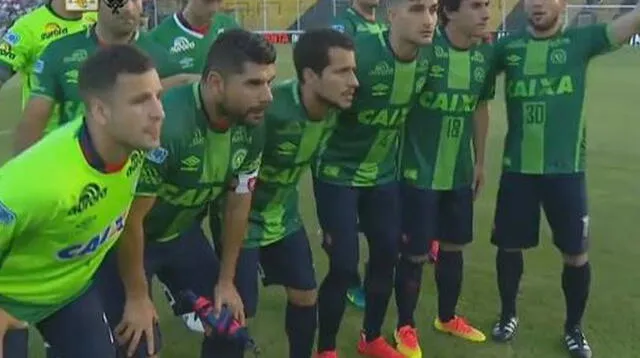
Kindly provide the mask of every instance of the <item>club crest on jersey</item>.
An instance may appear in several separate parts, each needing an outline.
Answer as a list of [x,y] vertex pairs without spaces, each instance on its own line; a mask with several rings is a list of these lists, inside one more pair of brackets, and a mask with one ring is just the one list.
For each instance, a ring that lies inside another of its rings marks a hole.
[[335,24],[331,26],[332,29],[342,33],[346,32],[345,31],[345,26],[340,24]]
[[233,154],[232,161],[231,165],[233,170],[236,170],[241,167],[247,155],[247,150],[245,149],[240,149]]
[[166,159],[168,155],[168,151],[164,148],[160,147],[154,149],[147,153],[147,159],[154,163],[158,164],[162,164]]
[[13,31],[9,31],[3,36],[3,40],[10,45],[13,46],[17,45],[20,40],[20,36],[14,32]]
[[12,211],[5,205],[0,201],[0,224],[9,224],[15,221],[16,217],[15,213]]

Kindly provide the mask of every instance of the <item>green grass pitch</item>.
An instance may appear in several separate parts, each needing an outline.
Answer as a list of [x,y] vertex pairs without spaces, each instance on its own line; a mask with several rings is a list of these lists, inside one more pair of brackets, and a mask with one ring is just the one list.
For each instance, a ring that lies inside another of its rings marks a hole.
[[[640,328],[640,271],[635,261],[640,257],[639,231],[634,221],[638,220],[640,212],[640,124],[638,118],[638,51],[631,49],[625,49],[599,59],[591,65],[585,111],[589,124],[589,183],[592,245],[591,258],[594,269],[592,293],[585,321],[586,332],[597,356],[609,358],[633,358],[639,355],[640,343],[635,334]],[[560,285],[561,256],[553,249],[545,222],[541,247],[528,253],[525,259],[525,271],[519,303],[521,329],[513,344],[501,345],[492,343],[474,344],[434,332],[431,325],[436,309],[435,290],[431,266],[426,267],[422,295],[417,313],[424,356],[430,358],[544,358],[566,357],[561,340],[561,329],[564,316],[564,303]],[[476,240],[466,251],[464,284],[458,312],[488,334],[497,313],[498,306],[494,264],[494,248],[488,243],[498,179],[501,149],[505,130],[503,92],[499,88],[493,105],[488,157],[487,185],[476,205]],[[258,316],[251,323],[253,333],[262,348],[264,358],[283,358],[287,356],[286,339],[284,332],[284,291],[279,288],[262,289]],[[163,358],[198,357],[200,336],[187,332],[178,319],[170,315],[161,292],[156,290],[156,302],[161,312],[164,343]],[[0,91],[0,160],[5,160],[9,152],[12,130],[19,118],[19,81],[12,81]],[[303,213],[314,249],[318,278],[326,273],[326,257],[319,248],[318,228],[309,180],[303,182]],[[339,338],[340,357],[357,357],[355,346],[362,318],[362,312],[348,308]],[[279,80],[294,74],[289,47],[279,47]],[[43,357],[41,342],[37,334],[33,334],[30,357]],[[395,321],[395,307],[393,302],[388,312],[385,334],[391,335]]]

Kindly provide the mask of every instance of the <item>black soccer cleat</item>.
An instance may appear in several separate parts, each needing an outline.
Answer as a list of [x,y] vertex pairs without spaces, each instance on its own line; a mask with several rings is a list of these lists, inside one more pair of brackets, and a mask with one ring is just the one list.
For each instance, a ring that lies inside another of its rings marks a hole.
[[592,358],[592,352],[590,347],[580,327],[577,326],[565,332],[565,344],[572,358]]
[[507,342],[512,340],[516,334],[519,322],[517,317],[512,316],[507,318],[502,318],[495,324],[491,334],[494,341],[501,342]]

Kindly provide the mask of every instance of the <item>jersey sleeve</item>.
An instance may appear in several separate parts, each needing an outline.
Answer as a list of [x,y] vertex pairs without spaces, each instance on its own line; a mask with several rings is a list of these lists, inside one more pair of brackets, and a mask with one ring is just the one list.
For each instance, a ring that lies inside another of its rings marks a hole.
[[[479,101],[486,101],[494,99],[495,95],[496,75],[494,67],[495,59],[494,61],[495,52],[492,51],[490,52],[488,69],[484,85],[479,97]],[[494,50],[494,48],[491,49]]]
[[136,196],[156,196],[160,187],[165,181],[169,172],[169,163],[168,158],[170,154],[169,150],[170,146],[166,147],[160,147],[148,152],[143,163],[138,183],[136,187]]
[[263,124],[251,130],[251,141],[247,149],[247,153],[242,164],[235,173],[237,185],[233,189],[234,192],[240,194],[252,192],[255,186],[255,184],[262,161],[262,156],[265,143],[265,134],[266,126]]
[[610,28],[608,24],[596,24],[575,29],[576,33],[576,39],[585,52],[585,56],[589,59],[598,55],[603,54],[612,50],[616,48],[615,47],[611,39],[610,32]]
[[6,74],[12,75],[17,72],[26,73],[32,69],[26,67],[30,64],[34,62],[34,45],[32,31],[28,25],[25,25],[25,21],[17,21],[4,35],[2,39],[4,46],[4,50],[0,50],[0,69],[3,81]]
[[35,63],[33,70],[33,80],[31,92],[34,95],[44,96],[57,101],[61,98],[61,89],[59,79],[59,69],[58,67],[60,59],[56,50],[55,42],[47,47],[40,57]]

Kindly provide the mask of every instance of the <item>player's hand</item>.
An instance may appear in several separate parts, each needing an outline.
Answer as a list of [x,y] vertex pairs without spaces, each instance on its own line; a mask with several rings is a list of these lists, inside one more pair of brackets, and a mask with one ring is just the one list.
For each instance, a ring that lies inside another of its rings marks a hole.
[[153,303],[148,295],[139,298],[127,299],[125,305],[122,320],[115,329],[116,338],[120,346],[124,346],[128,344],[127,351],[127,356],[130,357],[134,355],[144,333],[146,339],[147,355],[152,357],[155,353],[154,330],[155,326],[158,321],[158,315]]
[[476,164],[474,168],[474,172],[473,191],[474,200],[476,199],[483,188],[484,187],[485,177],[485,173],[484,166],[482,165]]
[[27,324],[15,318],[0,308],[0,335],[4,336],[4,333],[10,329],[25,329],[27,326]]
[[223,305],[226,305],[228,309],[230,309],[233,314],[235,319],[243,326],[245,325],[245,321],[244,308],[242,300],[238,293],[234,284],[229,282],[225,282],[219,281],[214,290],[214,304],[216,313],[221,311]]

